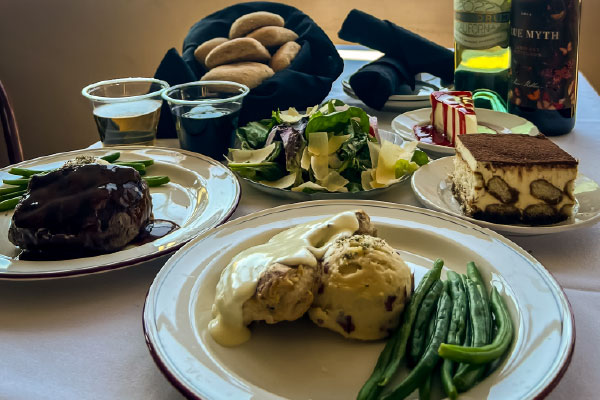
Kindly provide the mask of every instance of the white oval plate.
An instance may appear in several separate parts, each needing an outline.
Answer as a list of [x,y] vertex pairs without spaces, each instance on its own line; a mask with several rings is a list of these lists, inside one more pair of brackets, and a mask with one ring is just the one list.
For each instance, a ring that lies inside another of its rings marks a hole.
[[[515,115],[481,108],[475,108],[478,124],[478,133],[516,133],[523,134],[536,135],[540,132],[535,125],[525,119]],[[414,134],[413,127],[416,125],[426,125],[430,124],[431,107],[407,112],[400,115],[393,119],[391,126],[394,132],[400,135],[405,140],[413,141],[417,140]],[[431,154],[438,156],[451,155],[455,154],[455,149],[451,147],[419,142],[418,147]]]
[[523,236],[557,233],[587,226],[600,222],[600,188],[597,183],[583,175],[579,174],[575,182],[575,191],[576,204],[573,217],[569,219],[556,224],[541,226],[515,225],[499,224],[475,219],[464,215],[458,202],[453,196],[449,176],[454,171],[453,157],[446,157],[432,161],[415,172],[411,180],[412,189],[420,203],[429,208],[454,215],[472,222],[478,225],[492,229],[500,233]]
[[[245,181],[250,185],[267,195],[297,201],[305,201],[331,199],[350,199],[354,198],[363,199],[368,199],[383,193],[395,186],[401,184],[409,179],[410,175],[405,176],[400,180],[392,185],[386,187],[356,192],[318,192],[312,193],[296,192],[289,189],[285,189],[275,188],[235,174],[241,179]],[[404,144],[404,139],[399,135],[392,132],[379,129],[379,134],[380,138],[400,146]]]
[[226,348],[215,343],[207,330],[216,285],[222,270],[237,253],[252,246],[263,243],[281,230],[347,210],[364,209],[378,228],[379,235],[392,245],[415,272],[416,285],[435,258],[442,257],[448,268],[464,274],[467,261],[476,261],[486,282],[491,282],[505,298],[515,325],[515,336],[508,355],[495,372],[466,394],[465,399],[526,399],[545,395],[556,385],[569,364],[575,338],[573,315],[562,289],[542,265],[523,249],[496,233],[452,216],[420,208],[376,201],[330,200],[287,205],[238,218],[196,238],[170,258],[155,279],[147,295],[143,317],[146,340],[153,358],[170,382],[189,398],[209,400],[226,399],[353,399],[371,372],[384,343],[352,341],[314,325],[305,319],[293,322],[254,326],[251,340],[238,347]]
[[122,250],[112,253],[90,257],[56,261],[27,261],[18,259],[19,249],[9,242],[7,235],[13,211],[0,212],[0,234],[5,237],[0,242],[0,279],[41,279],[94,273],[128,266],[173,252],[195,236],[227,220],[237,206],[240,196],[239,182],[231,171],[220,163],[200,154],[179,150],[155,147],[128,146],[97,149],[86,149],[62,153],[38,158],[0,169],[0,179],[12,179],[16,177],[8,173],[9,168],[16,167],[45,170],[60,167],[68,160],[80,155],[102,156],[117,151],[121,152],[120,161],[127,161],[152,158],[156,163],[149,168],[149,175],[168,175],[171,180],[170,184],[150,189],[154,218],[170,220],[177,223],[180,228],[157,240],[138,246],[129,246]]

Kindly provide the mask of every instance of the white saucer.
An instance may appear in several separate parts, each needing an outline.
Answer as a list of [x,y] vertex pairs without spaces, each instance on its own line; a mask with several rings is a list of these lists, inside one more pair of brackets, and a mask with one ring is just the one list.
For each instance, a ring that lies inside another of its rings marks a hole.
[[541,226],[513,225],[499,224],[475,219],[464,215],[457,201],[452,194],[451,183],[448,176],[453,170],[453,157],[445,157],[433,161],[422,167],[413,174],[411,181],[412,188],[419,202],[429,208],[457,216],[461,218],[505,234],[523,236],[557,233],[585,227],[600,222],[600,188],[598,184],[580,173],[575,182],[575,196],[577,203],[575,207],[573,217],[557,224]]
[[[515,115],[481,108],[475,108],[478,122],[478,129],[479,133],[516,133],[523,134],[536,135],[540,132],[535,125],[525,119]],[[403,139],[411,141],[417,140],[414,134],[413,128],[417,125],[421,126],[430,124],[431,112],[431,107],[428,107],[404,113],[394,118],[391,125],[394,132],[400,135]],[[419,142],[418,147],[436,157],[447,155],[453,155],[456,150],[452,147],[444,146]]]

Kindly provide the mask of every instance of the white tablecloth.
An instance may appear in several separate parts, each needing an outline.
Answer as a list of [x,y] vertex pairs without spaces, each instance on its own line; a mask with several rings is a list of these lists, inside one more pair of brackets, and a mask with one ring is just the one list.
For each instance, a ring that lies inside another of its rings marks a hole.
[[[181,395],[166,380],[155,365],[146,347],[142,329],[142,311],[146,293],[155,275],[166,260],[162,259],[121,270],[92,276],[44,281],[18,282],[0,281],[0,399],[180,399]],[[575,313],[577,341],[571,366],[549,399],[594,399],[600,397],[600,382],[597,366],[600,359],[600,323],[598,317],[600,306],[600,248],[599,243],[600,225],[575,231],[546,236],[510,238],[535,257],[552,273],[564,288]],[[579,106],[576,126],[573,133],[552,139],[580,161],[580,171],[600,183],[600,97],[583,77],[579,85]],[[241,203],[232,218],[282,204],[281,200],[266,197],[245,184]],[[408,184],[380,196],[376,199],[419,206]],[[380,117],[380,126],[385,128],[397,113],[374,113]],[[342,93],[339,80],[334,86],[331,96],[353,101]]]

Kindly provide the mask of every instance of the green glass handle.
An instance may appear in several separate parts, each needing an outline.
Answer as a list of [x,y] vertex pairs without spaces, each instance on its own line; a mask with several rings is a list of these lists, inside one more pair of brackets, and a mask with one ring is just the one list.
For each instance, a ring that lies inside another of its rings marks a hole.
[[478,108],[484,108],[506,113],[507,111],[507,105],[503,98],[496,92],[488,89],[478,89],[473,92],[472,98],[474,102],[474,106]]

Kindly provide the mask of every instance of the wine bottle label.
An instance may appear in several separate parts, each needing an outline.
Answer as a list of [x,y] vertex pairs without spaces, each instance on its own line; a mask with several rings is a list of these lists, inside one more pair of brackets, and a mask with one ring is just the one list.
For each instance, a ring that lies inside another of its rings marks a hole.
[[507,47],[509,42],[510,0],[454,0],[454,9],[455,13],[454,22],[454,37],[456,42],[465,48],[472,49],[488,49],[496,46]]
[[512,52],[509,101],[518,106],[535,109],[558,110],[574,108],[576,99],[577,71],[577,54],[580,8],[579,0],[528,0],[514,2],[511,16],[512,24],[510,32]]

